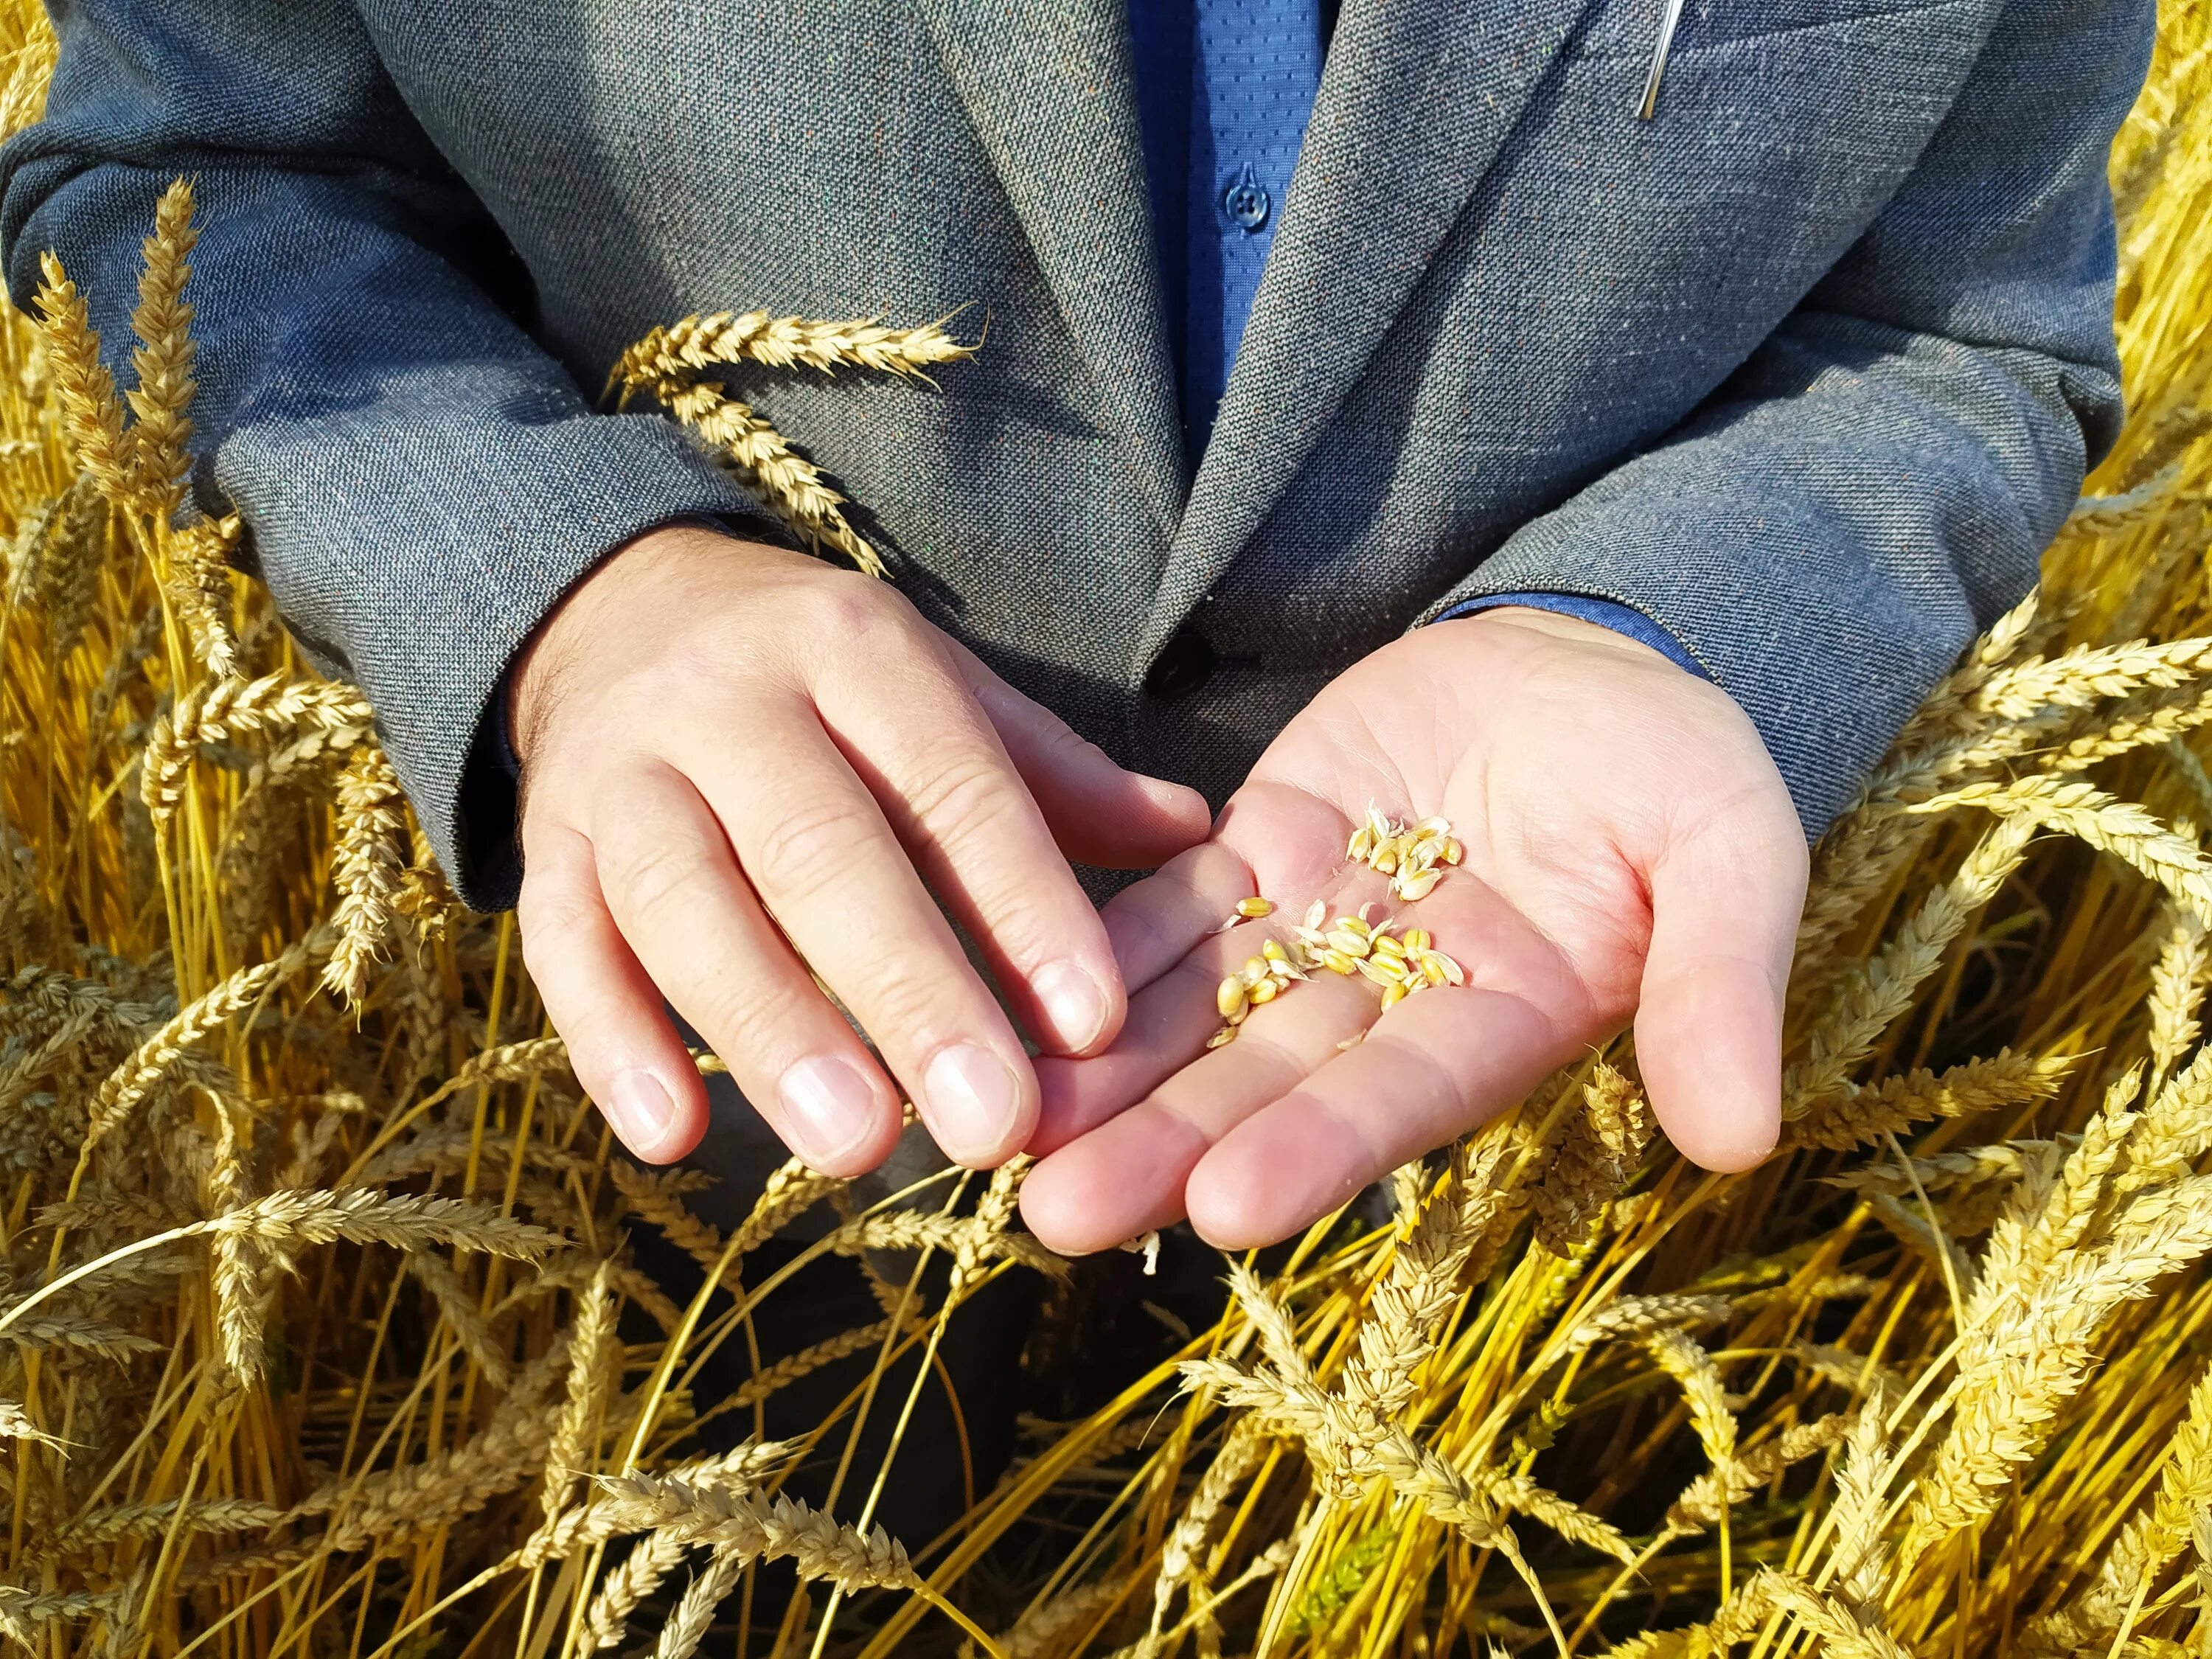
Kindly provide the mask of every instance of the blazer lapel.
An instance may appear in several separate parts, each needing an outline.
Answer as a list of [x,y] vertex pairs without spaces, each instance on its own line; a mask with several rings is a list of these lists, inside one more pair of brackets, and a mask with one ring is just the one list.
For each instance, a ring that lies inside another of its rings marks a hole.
[[944,64],[1011,200],[1062,317],[1097,385],[1101,416],[1127,453],[1140,488],[1154,510],[1163,552],[1181,517],[1186,477],[1171,364],[1160,315],[1147,181],[1133,82],[1125,0],[1018,0],[1012,5],[987,6],[972,0],[917,0]]
[[1135,665],[1138,674],[1258,530],[1353,386],[1590,0],[1344,0],[1282,219]]

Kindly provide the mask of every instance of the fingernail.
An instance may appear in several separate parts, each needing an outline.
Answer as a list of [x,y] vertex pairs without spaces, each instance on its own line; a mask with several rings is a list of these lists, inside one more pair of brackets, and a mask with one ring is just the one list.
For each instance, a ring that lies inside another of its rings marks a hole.
[[1048,963],[1033,975],[1030,983],[1059,1044],[1070,1051],[1081,1050],[1102,1033],[1108,1017],[1108,1000],[1098,981],[1087,971],[1070,960]]
[[671,1137],[675,1108],[668,1093],[653,1074],[641,1070],[627,1070],[617,1074],[605,1097],[600,1103],[601,1109],[625,1146],[636,1155],[651,1161]]
[[930,1109],[931,1127],[945,1152],[957,1160],[994,1156],[1003,1149],[1017,1128],[1018,1083],[1004,1061],[991,1051],[973,1044],[959,1044],[944,1049],[931,1061],[924,1076],[925,1094]]
[[874,1133],[877,1117],[875,1093],[866,1079],[849,1063],[833,1055],[814,1055],[799,1060],[784,1071],[778,1090],[791,1133],[805,1144],[796,1150],[807,1160],[819,1164],[840,1161]]

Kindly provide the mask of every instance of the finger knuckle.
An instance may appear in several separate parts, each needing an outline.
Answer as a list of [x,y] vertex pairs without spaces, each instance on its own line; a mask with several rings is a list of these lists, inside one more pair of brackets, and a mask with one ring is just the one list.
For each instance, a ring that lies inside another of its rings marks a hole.
[[848,866],[854,853],[877,828],[872,811],[860,799],[830,799],[790,808],[765,826],[744,861],[749,873],[763,891],[778,894],[826,890]]
[[947,847],[965,848],[1003,836],[1016,827],[1018,796],[1009,786],[1005,768],[992,754],[966,750],[939,759],[926,769],[926,781],[910,792],[908,805],[933,840]]
[[693,848],[657,842],[629,852],[602,875],[608,894],[621,908],[635,916],[696,915],[710,876],[709,867]]
[[573,939],[577,930],[590,922],[598,906],[575,888],[526,881],[516,901],[516,919],[526,963],[536,974],[557,954],[562,946]]
[[958,981],[939,962],[899,960],[884,962],[873,967],[868,983],[854,988],[856,1002],[866,1009],[864,1019],[872,1036],[887,1048],[914,1053],[925,1052],[962,1025],[963,1008],[956,988]]
[[738,971],[725,974],[711,985],[697,988],[697,1024],[723,1055],[756,1070],[771,1071],[820,1044],[809,1041],[823,1003],[819,993],[803,978]]
[[902,644],[910,634],[914,613],[900,595],[876,579],[855,573],[825,569],[821,579],[810,584],[799,607],[805,626],[812,636],[835,641],[842,655],[860,656],[864,647],[879,649]]

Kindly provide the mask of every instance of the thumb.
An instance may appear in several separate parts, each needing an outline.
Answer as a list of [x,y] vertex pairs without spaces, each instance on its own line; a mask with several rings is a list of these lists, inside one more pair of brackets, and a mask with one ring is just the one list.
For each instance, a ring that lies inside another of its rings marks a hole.
[[1106,868],[1152,869],[1206,838],[1212,814],[1201,795],[1187,787],[1126,770],[1050,711],[1006,684],[961,644],[947,640],[956,664],[1035,799],[1060,848],[1071,860]]
[[1780,1129],[1781,1030],[1789,969],[1806,886],[1808,856],[1803,835],[1778,775],[1750,800],[1738,800],[1713,813],[1666,850],[1650,872],[1653,924],[1635,1023],[1636,1053],[1655,1114],[1679,1151],[1702,1168],[1725,1172],[1753,1168],[1773,1149]]

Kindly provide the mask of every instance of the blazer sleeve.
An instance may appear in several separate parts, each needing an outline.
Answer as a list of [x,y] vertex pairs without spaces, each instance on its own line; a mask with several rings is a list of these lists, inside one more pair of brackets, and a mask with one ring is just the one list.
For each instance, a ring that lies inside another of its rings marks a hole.
[[757,507],[680,428],[657,416],[598,414],[568,373],[527,331],[528,278],[496,226],[415,122],[347,0],[57,0],[61,51],[45,118],[0,149],[0,234],[12,297],[27,307],[37,286],[40,251],[52,247],[89,297],[112,365],[125,385],[137,270],[159,194],[180,173],[195,179],[202,231],[190,288],[199,345],[194,488],[204,506],[239,511],[250,530],[250,550],[289,626],[319,666],[360,683],[371,699],[397,769],[442,861],[471,902],[503,903],[513,895],[512,799],[471,815],[464,786],[484,709],[512,654],[555,602],[607,551],[641,531],[684,514],[751,514]]
[[2091,465],[2118,435],[2122,399],[2112,327],[2115,256],[2106,154],[2146,71],[2154,20],[2149,0],[2013,0],[1999,17],[1943,124],[1878,219],[1742,366],[1675,431],[1515,534],[1427,615],[1434,617],[1476,596],[1533,589],[1577,592],[1632,606],[1678,640],[1751,716],[1786,781],[1808,837],[1825,830],[1926,693],[1975,635],[2027,592]]

